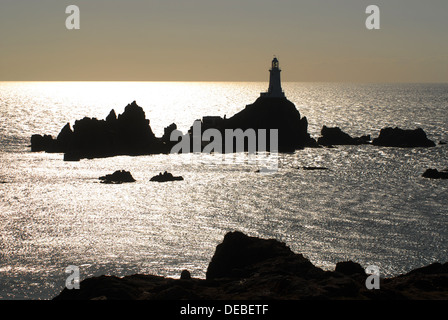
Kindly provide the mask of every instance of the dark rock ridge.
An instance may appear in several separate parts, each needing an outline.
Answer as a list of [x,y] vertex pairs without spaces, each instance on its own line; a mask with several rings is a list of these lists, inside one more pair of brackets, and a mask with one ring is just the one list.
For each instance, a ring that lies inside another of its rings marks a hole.
[[349,299],[358,300],[397,300],[448,299],[448,264],[434,263],[425,267],[413,270],[406,274],[380,280],[380,290],[368,290],[365,285],[368,276],[359,264],[351,261],[338,262],[334,271],[325,271],[315,266],[306,258],[291,251],[285,244],[272,239],[261,239],[248,236],[240,232],[230,232],[224,236],[223,242],[217,246],[207,270],[206,279],[192,278],[188,271],[182,271],[181,280],[151,275],[131,275],[120,278],[115,276],[103,276],[85,279],[80,284],[80,290],[64,290],[53,300],[115,300],[184,300],[298,300],[302,299],[309,300]]
[[[142,108],[134,102],[126,106],[124,113],[117,116],[113,109],[104,120],[86,117],[75,122],[72,130],[69,123],[64,126],[56,138],[49,135],[32,135],[31,140],[31,148],[33,152],[42,151],[54,153],[64,153],[64,161],[77,161],[84,158],[95,158],[122,155],[142,155],[162,153],[168,153],[178,141],[170,141],[171,133],[178,129],[174,123],[165,128],[162,138],[155,137],[153,132]],[[293,151],[300,148],[317,146],[316,141],[310,137],[307,131],[308,124],[306,117],[301,118],[299,111],[295,108],[294,104],[285,98],[258,98],[255,102],[229,119],[218,117],[204,117],[202,123],[202,131],[212,127],[222,132],[226,129],[239,129],[246,130],[250,128],[255,130],[262,129],[279,129],[279,151]],[[269,148],[269,135],[268,133],[266,147]]]
[[96,158],[120,155],[140,155],[166,152],[166,148],[161,140],[155,137],[143,110],[135,101],[126,106],[124,112],[117,117],[114,110],[111,111],[104,121],[99,119],[86,117],[76,121],[72,130],[69,123],[64,126],[58,135],[56,139],[48,135],[41,136],[36,134],[31,137],[31,151],[43,151],[57,153],[65,153],[64,159],[74,161],[84,158]]
[[439,171],[436,169],[430,169],[432,168],[428,169],[422,174],[422,177],[434,179],[448,179],[448,168],[441,171]]
[[163,174],[161,173],[151,178],[150,181],[161,182],[175,181],[179,181],[184,180],[182,176],[172,176],[174,175],[168,172],[166,170]]
[[426,134],[423,129],[419,128],[412,130],[388,127],[381,129],[380,133],[378,138],[372,140],[372,144],[376,146],[395,147],[401,147],[405,148],[410,147],[434,147],[435,143],[427,138]]
[[358,137],[352,137],[348,134],[342,131],[339,127],[334,127],[332,128],[324,126],[321,130],[321,137],[317,139],[318,144],[325,146],[342,145],[352,145],[369,144],[371,139],[369,135]]
[[128,183],[137,181],[132,177],[132,176],[130,172],[123,170],[118,170],[120,171],[116,171],[112,174],[110,174],[100,177],[99,176],[99,180],[102,180],[102,183],[116,184],[123,183]]

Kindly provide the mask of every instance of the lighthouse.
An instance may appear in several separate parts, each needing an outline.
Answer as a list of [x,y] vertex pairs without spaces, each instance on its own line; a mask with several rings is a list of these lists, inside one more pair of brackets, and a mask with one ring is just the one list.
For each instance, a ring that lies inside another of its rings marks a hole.
[[271,69],[268,71],[270,72],[270,76],[268,92],[261,93],[261,97],[276,98],[284,98],[285,96],[283,91],[282,90],[281,85],[280,74],[281,70],[279,66],[279,62],[277,58],[273,57]]

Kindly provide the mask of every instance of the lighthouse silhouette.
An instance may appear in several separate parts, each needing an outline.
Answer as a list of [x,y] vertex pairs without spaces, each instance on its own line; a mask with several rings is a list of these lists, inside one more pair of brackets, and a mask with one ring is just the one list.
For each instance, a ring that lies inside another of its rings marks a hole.
[[281,85],[281,81],[280,76],[281,70],[279,66],[279,62],[277,58],[275,56],[272,61],[272,65],[270,70],[270,74],[269,87],[267,92],[265,92],[261,93],[261,97],[268,98],[284,98],[285,96],[284,92],[282,90]]

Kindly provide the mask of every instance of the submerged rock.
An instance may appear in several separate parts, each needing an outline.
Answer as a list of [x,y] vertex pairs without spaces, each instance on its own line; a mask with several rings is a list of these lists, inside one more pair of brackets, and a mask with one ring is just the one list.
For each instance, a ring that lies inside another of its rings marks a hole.
[[116,171],[112,174],[109,174],[105,176],[100,177],[99,179],[102,180],[102,183],[116,184],[134,182],[136,181],[132,176],[130,172],[122,170],[120,171]]
[[388,127],[381,129],[380,133],[378,138],[372,140],[372,144],[377,146],[394,147],[401,147],[405,148],[410,147],[434,147],[435,143],[429,139],[423,129],[419,128],[412,130]]
[[422,177],[434,179],[448,179],[448,169],[445,169],[441,171],[439,171],[436,169],[430,169],[432,168],[428,169],[422,174]]
[[174,176],[170,173],[166,171],[163,174],[161,173],[151,178],[150,181],[160,182],[177,181],[184,180],[182,176]]
[[348,134],[342,131],[339,127],[335,127],[331,128],[323,125],[321,132],[321,137],[319,137],[317,141],[320,145],[332,147],[334,145],[353,145],[368,144],[371,140],[369,135],[353,138]]

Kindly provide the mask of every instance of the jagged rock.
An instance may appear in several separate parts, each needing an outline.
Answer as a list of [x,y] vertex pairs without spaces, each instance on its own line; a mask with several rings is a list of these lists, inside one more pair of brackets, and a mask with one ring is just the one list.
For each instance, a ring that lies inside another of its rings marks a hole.
[[105,121],[86,117],[75,121],[72,132],[70,124],[66,124],[60,132],[56,140],[49,136],[45,136],[33,135],[31,139],[31,151],[62,152],[67,154],[63,157],[68,161],[74,159],[107,157],[118,155],[140,155],[166,152],[166,148],[160,140],[156,138],[142,109],[135,101],[126,106],[123,113],[117,117],[114,110],[111,110]]
[[427,138],[426,134],[423,129],[419,128],[413,130],[401,129],[397,127],[393,128],[389,127],[381,129],[380,133],[378,138],[373,139],[372,144],[377,146],[394,147],[434,147],[435,143]]
[[112,109],[109,114],[106,118],[106,122],[111,125],[115,124],[115,123],[117,120],[117,116],[114,109]]
[[183,177],[181,176],[174,176],[170,173],[166,171],[163,174],[161,173],[151,178],[150,181],[161,182],[175,181],[179,181],[183,180]]
[[54,150],[55,146],[55,141],[51,135],[40,135],[36,134],[31,136],[31,151],[36,152],[42,151],[51,152]]
[[[164,153],[168,153],[178,141],[170,141],[171,133],[178,129],[174,123],[164,129],[164,135],[160,138],[156,138],[142,108],[135,101],[125,107],[124,112],[117,116],[113,108],[105,120],[85,117],[75,122],[71,131],[70,124],[66,124],[56,139],[46,136],[34,135],[31,140],[31,151],[61,152],[67,154],[66,159],[100,158],[121,155],[142,155]],[[266,129],[266,147],[262,150],[258,149],[260,145],[257,140],[256,146],[258,151],[277,151],[270,148],[270,129],[278,129],[278,151],[283,152],[291,152],[306,147],[320,147],[317,143],[307,132],[308,122],[306,117],[301,117],[294,104],[285,98],[260,97],[252,104],[230,118],[210,117],[204,117],[203,131],[210,128],[215,128],[222,132],[223,152],[225,148],[225,136],[224,131],[227,129],[240,130],[254,129],[258,136],[259,129]],[[237,150],[236,145],[231,152],[247,151],[247,142],[244,150]],[[189,139],[192,144],[193,139]]]
[[120,171],[116,171],[112,174],[109,174],[105,176],[103,176],[99,178],[103,183],[116,184],[124,183],[129,182],[134,182],[136,181],[132,176],[130,172],[122,170],[121,171],[119,170]]
[[442,170],[443,171],[439,171],[436,169],[427,169],[422,175],[422,177],[434,179],[448,179],[448,169]]
[[368,144],[370,140],[370,135],[363,136],[354,138],[344,132],[338,127],[330,128],[324,125],[321,131],[321,137],[318,138],[317,143],[324,146],[343,145],[353,145]]
[[173,131],[177,130],[177,125],[174,123],[173,123],[167,127],[164,128],[164,135],[162,137],[162,141],[166,143],[171,143],[170,138]]

